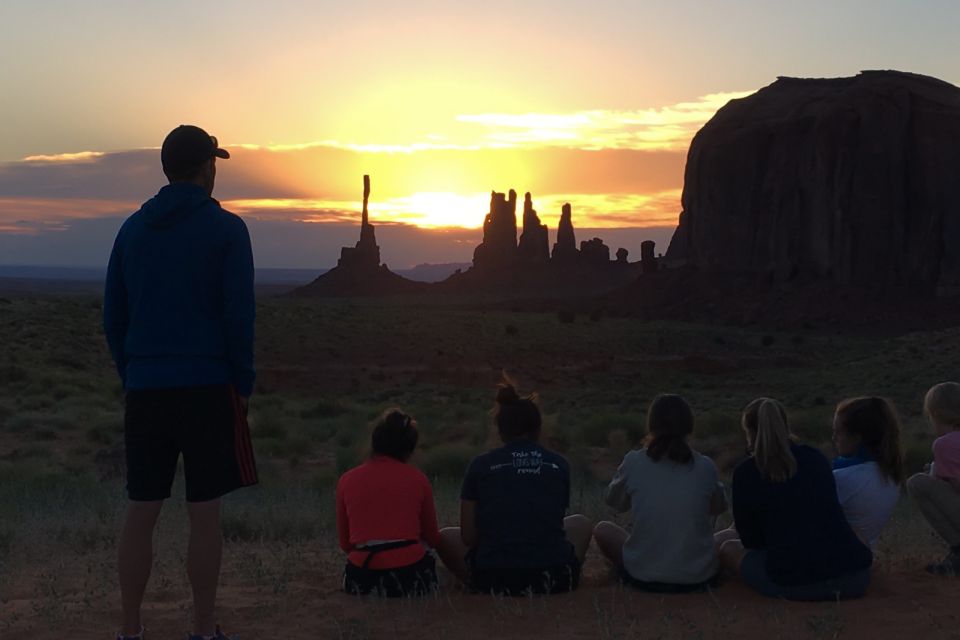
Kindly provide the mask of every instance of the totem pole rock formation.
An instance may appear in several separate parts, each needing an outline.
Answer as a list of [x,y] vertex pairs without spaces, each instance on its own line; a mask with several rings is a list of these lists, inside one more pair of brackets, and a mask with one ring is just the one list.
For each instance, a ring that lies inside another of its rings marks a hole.
[[368,175],[364,175],[363,205],[359,240],[354,247],[343,247],[337,266],[316,278],[313,282],[293,291],[291,295],[309,297],[350,297],[418,293],[427,289],[425,283],[408,280],[390,271],[386,264],[380,264],[380,250],[376,240],[374,226],[369,223],[368,204],[370,193],[370,180]]
[[854,77],[823,79],[781,78],[750,96],[727,103],[693,138],[686,167],[680,221],[667,253],[669,259],[684,260],[707,272],[764,275],[778,281],[798,277],[848,285],[868,285],[879,288],[900,286],[930,293],[954,294],[960,287],[960,88],[931,77],[895,71],[865,71]]
[[485,269],[511,265],[517,261],[517,245],[516,192],[511,188],[508,199],[503,193],[491,192],[490,209],[484,220],[483,233],[483,241],[476,248],[474,252],[474,266],[480,269]]
[[641,269],[642,273],[655,273],[659,267],[655,253],[655,242],[651,240],[641,242]]
[[533,207],[531,194],[527,192],[524,199],[523,222],[523,228],[518,247],[518,258],[524,263],[544,263],[550,260],[547,226],[542,224],[536,212]]
[[579,257],[579,252],[577,248],[572,219],[571,205],[567,203],[562,206],[562,212],[557,231],[557,239],[552,251],[552,257],[553,261],[559,264],[571,264],[576,263]]
[[370,180],[369,175],[363,175],[363,200],[360,238],[354,247],[342,247],[341,256],[337,266],[349,269],[377,269],[380,265],[380,249],[376,242],[374,226],[369,223],[368,208],[368,202],[370,194]]

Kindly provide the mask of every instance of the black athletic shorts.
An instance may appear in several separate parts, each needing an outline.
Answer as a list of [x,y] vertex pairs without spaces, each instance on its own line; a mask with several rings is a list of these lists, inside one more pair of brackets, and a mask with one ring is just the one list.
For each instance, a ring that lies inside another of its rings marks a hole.
[[581,575],[581,564],[573,557],[568,563],[545,568],[490,568],[480,569],[471,567],[470,588],[475,592],[509,596],[523,596],[531,594],[555,594],[573,591],[578,588]]
[[700,583],[693,583],[687,584],[644,581],[635,578],[626,571],[626,569],[621,567],[620,576],[622,583],[626,586],[632,587],[642,591],[664,594],[703,593],[718,588],[720,583],[719,574],[708,580]]
[[434,556],[428,551],[421,560],[411,565],[390,569],[375,570],[356,566],[349,562],[346,564],[343,577],[343,588],[347,593],[355,595],[377,595],[383,597],[421,596],[430,594],[438,588],[438,580]]
[[180,455],[183,455],[187,502],[200,502],[216,499],[238,488],[256,484],[258,480],[246,415],[233,385],[212,385],[167,389],[129,390],[126,395],[125,424],[125,445],[128,497],[134,501],[155,501],[169,498]]

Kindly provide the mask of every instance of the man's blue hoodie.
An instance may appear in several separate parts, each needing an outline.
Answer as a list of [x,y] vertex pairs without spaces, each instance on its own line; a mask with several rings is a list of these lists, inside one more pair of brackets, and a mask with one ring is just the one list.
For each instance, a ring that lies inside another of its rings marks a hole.
[[248,231],[241,218],[223,209],[201,186],[179,182],[164,187],[121,225],[109,260],[104,303],[104,327],[107,341],[125,389],[155,389],[232,383],[241,396],[250,396],[254,380],[253,353],[255,307],[253,259]]

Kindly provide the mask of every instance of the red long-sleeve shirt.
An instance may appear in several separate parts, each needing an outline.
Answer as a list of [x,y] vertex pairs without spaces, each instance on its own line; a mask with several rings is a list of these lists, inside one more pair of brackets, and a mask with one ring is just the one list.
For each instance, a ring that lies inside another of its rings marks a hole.
[[[438,546],[440,537],[431,485],[425,475],[414,467],[387,456],[377,456],[345,473],[338,482],[336,494],[337,520],[340,547],[347,553],[351,564],[362,566],[368,554],[356,546],[375,541],[419,540],[434,548]],[[370,565],[369,569],[388,569],[414,564],[424,557],[425,547],[421,544],[376,553]]]

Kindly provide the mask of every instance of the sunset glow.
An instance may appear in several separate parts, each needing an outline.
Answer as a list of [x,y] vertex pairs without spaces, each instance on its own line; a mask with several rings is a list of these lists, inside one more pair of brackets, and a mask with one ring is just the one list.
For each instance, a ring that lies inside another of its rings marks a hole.
[[[217,137],[233,156],[219,164],[214,196],[249,221],[261,224],[253,246],[283,265],[300,241],[302,261],[329,267],[358,222],[362,175],[372,176],[371,219],[379,226],[424,231],[409,261],[472,257],[468,247],[438,253],[437,229],[458,230],[473,239],[487,212],[491,190],[530,192],[541,220],[554,235],[562,204],[570,201],[577,228],[648,231],[663,239],[677,223],[687,149],[693,136],[721,107],[784,76],[849,76],[864,68],[901,68],[958,82],[960,68],[949,55],[960,8],[913,8],[890,0],[787,4],[745,0],[722,3],[625,3],[614,0],[457,3],[358,1],[345,4],[278,0],[268,6],[248,0],[133,5],[113,0],[91,3],[56,3],[56,11],[27,0],[0,2],[0,56],[15,63],[0,67],[0,116],[5,124],[0,160],[0,263],[31,262],[55,237],[60,246],[45,259],[69,263],[82,253],[99,263],[119,223],[166,182],[159,165],[159,146],[167,132],[180,123],[196,123]],[[307,236],[332,243],[315,249],[305,244]]]

